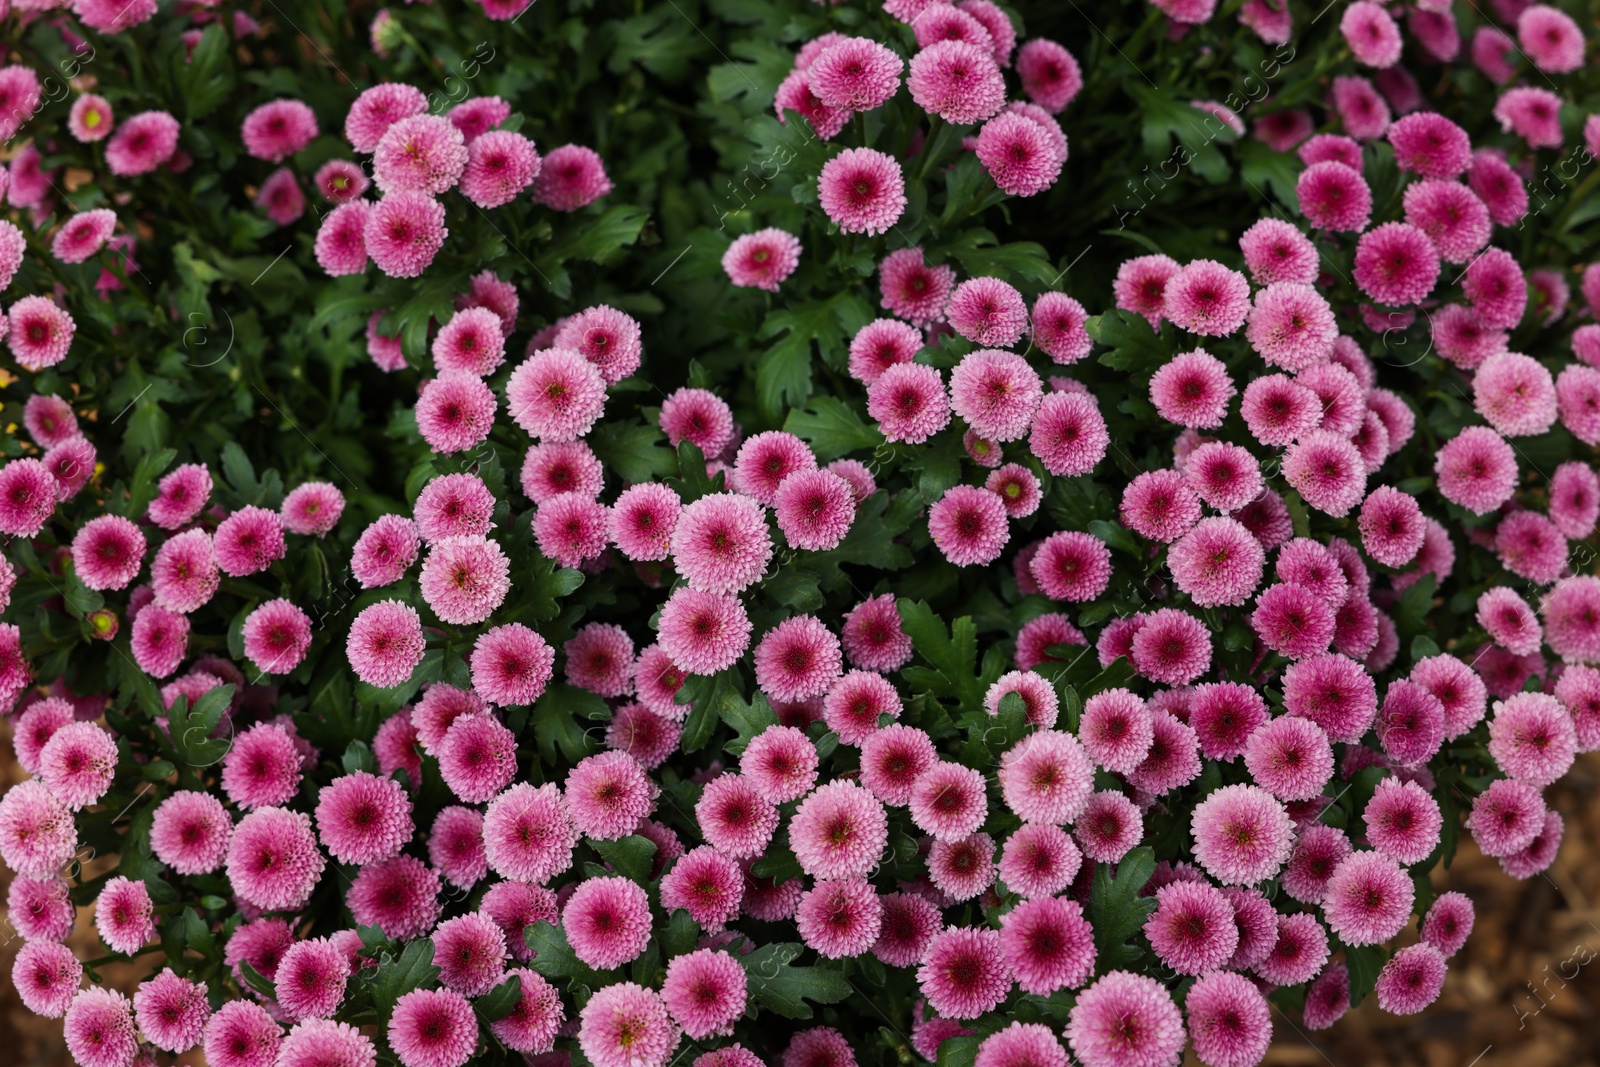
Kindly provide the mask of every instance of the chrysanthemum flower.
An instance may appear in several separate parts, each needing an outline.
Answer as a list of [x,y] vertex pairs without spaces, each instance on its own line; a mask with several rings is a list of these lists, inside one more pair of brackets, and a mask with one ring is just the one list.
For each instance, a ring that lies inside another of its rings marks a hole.
[[871,235],[886,233],[899,219],[907,204],[904,180],[899,163],[891,156],[870,148],[853,148],[845,150],[824,164],[818,178],[819,201],[824,211],[845,233],[865,233]]
[[1341,862],[1330,877],[1322,905],[1329,927],[1346,944],[1361,946],[1387,941],[1398,933],[1410,918],[1414,896],[1414,887],[1411,880],[1394,859],[1374,851],[1357,851]]
[[585,1057],[597,1067],[664,1067],[679,1043],[680,1032],[669,1016],[668,1009],[659,995],[632,982],[618,982],[601,988],[585,1005],[579,1016],[578,1043]]
[[1047,190],[1058,181],[1065,159],[1065,153],[1042,124],[1027,116],[1013,111],[1003,111],[984,124],[977,139],[976,152],[980,161],[1002,191],[1015,196],[1028,197]]
[[78,992],[65,1012],[64,1037],[67,1049],[79,1067],[129,1067],[134,1063],[138,1050],[138,1039],[131,1005],[127,998],[118,991],[97,986],[91,986]]
[[1136,671],[1150,679],[1172,685],[1186,685],[1203,675],[1211,666],[1211,651],[1210,634],[1200,620],[1178,609],[1161,608],[1145,617],[1143,624],[1133,636],[1130,657]]
[[605,171],[603,161],[598,153],[585,146],[569,144],[555,148],[545,156],[534,185],[534,200],[562,213],[576,211],[609,193],[613,186]]
[[1564,144],[1560,121],[1560,113],[1564,102],[1560,96],[1545,89],[1527,86],[1520,86],[1505,90],[1495,104],[1493,115],[1499,121],[1502,131],[1513,132],[1524,139],[1531,148],[1560,148]]
[[74,138],[83,143],[93,143],[103,140],[112,133],[115,122],[113,109],[105,98],[93,93],[83,93],[74,99],[68,118],[68,130]]
[[1250,310],[1248,282],[1243,275],[1211,260],[1200,259],[1186,264],[1167,279],[1163,291],[1162,316],[1184,330],[1204,336],[1225,337],[1234,333],[1243,325]]
[[608,536],[625,557],[634,560],[665,560],[670,553],[671,540],[682,512],[681,502],[671,487],[658,483],[645,483],[625,489],[608,512]]
[[315,248],[318,266],[336,278],[349,274],[361,274],[366,268],[366,223],[374,206],[364,200],[351,200],[336,207],[322,218],[322,226],[318,227]]
[[906,362],[887,367],[868,388],[867,413],[877,420],[884,435],[891,442],[922,443],[949,424],[950,406],[939,371],[933,367]]
[[777,292],[780,284],[792,274],[799,263],[802,247],[798,238],[782,229],[768,228],[736,238],[722,256],[722,266],[734,286],[759,288],[771,292]]
[[1278,914],[1276,922],[1277,927],[1271,949],[1254,967],[1258,975],[1276,985],[1299,985],[1309,980],[1323,968],[1330,953],[1327,932],[1314,915],[1303,911],[1291,914]]
[[795,914],[795,920],[803,941],[825,958],[838,959],[858,956],[867,951],[879,938],[883,910],[872,887],[863,877],[827,879],[801,895]]
[[16,951],[11,974],[14,987],[25,1007],[35,1014],[52,1019],[59,1018],[66,1014],[79,990],[84,970],[71,949],[64,945],[50,941],[29,940]]
[[1195,975],[1207,973],[1226,963],[1234,955],[1239,937],[1232,906],[1219,889],[1204,882],[1175,881],[1156,890],[1157,907],[1145,922],[1143,929],[1156,955],[1164,964],[1180,974]]
[[1292,824],[1282,804],[1263,789],[1249,785],[1230,785],[1213,792],[1195,807],[1191,820],[1196,861],[1223,885],[1249,885],[1273,876],[1288,859],[1293,837]]
[[1107,973],[1077,997],[1064,1033],[1070,1047],[1085,1067],[1171,1067],[1179,1061],[1186,1041],[1181,1013],[1164,987],[1155,979],[1119,970]]
[[841,37],[821,50],[807,68],[809,86],[813,94],[828,107],[857,112],[871,111],[888,101],[898,89],[904,64],[900,57],[882,45],[865,37]]
[[1001,949],[999,933],[988,928],[954,927],[937,934],[929,944],[917,973],[919,987],[931,1006],[942,1015],[954,1019],[972,1019],[994,1010],[1010,991],[1014,979]]
[[1042,38],[1033,38],[1024,44],[1017,54],[1016,65],[1025,92],[1031,101],[1053,114],[1059,114],[1081,90],[1083,80],[1079,63],[1065,48],[1053,41]]
[[264,807],[248,813],[236,827],[229,845],[226,867],[229,880],[239,898],[266,911],[299,909],[308,901],[325,867],[325,860],[318,848],[309,815],[275,807]]
[[948,265],[928,266],[922,248],[906,248],[889,254],[879,263],[881,306],[895,315],[917,326],[927,326],[944,320],[947,302],[954,286],[955,270]]
[[443,204],[425,193],[412,191],[396,191],[387,194],[370,207],[366,218],[364,236],[366,251],[380,270],[391,277],[410,278],[420,276],[433,261],[448,234],[444,223],[445,211]]
[[153,678],[164,678],[174,674],[187,652],[190,626],[186,617],[152,602],[142,608],[134,620],[130,642],[136,664]]
[[1372,196],[1370,188],[1360,172],[1340,162],[1328,160],[1309,165],[1298,178],[1296,190],[1301,210],[1316,228],[1340,232],[1359,232],[1367,227],[1372,208]]
[[1095,399],[1082,393],[1053,393],[1043,397],[1029,437],[1029,449],[1052,475],[1073,476],[1089,473],[1104,457],[1111,438]]
[[168,162],[176,152],[180,125],[172,115],[163,111],[145,111],[130,117],[118,125],[105,147],[106,164],[113,174],[125,177],[147,174]]
[[[1039,377],[1020,356],[992,349],[980,349],[966,355],[951,373],[950,389],[952,409],[981,436],[1001,443],[1026,436],[1043,394]],[[1026,314],[1019,294],[1011,290],[1016,297],[1016,311],[1023,320],[1014,337],[1008,327],[1001,336],[996,331],[1000,329],[993,316],[975,307],[990,298],[970,285],[995,280],[979,278],[963,284],[953,296],[950,307],[951,322],[959,332],[969,333],[977,343],[1014,343],[1021,336]]]
[[926,46],[912,58],[908,79],[908,87],[914,100],[926,112],[937,115],[956,125],[966,125],[987,119],[999,111],[1005,101],[1004,80],[992,55],[987,49],[964,41],[944,40]]
[[1178,425],[1205,429],[1220,426],[1235,389],[1223,363],[1201,348],[1176,356],[1156,371],[1150,380],[1149,395],[1161,417]]
[[36,372],[61,363],[68,354],[76,331],[73,316],[48,297],[28,294],[20,298],[9,308],[9,330],[0,330],[0,336],[4,336],[14,358],[25,369]]
[[1251,309],[1246,333],[1251,346],[1269,364],[1292,371],[1297,371],[1326,360],[1331,353],[1337,328],[1332,311],[1327,302],[1311,285],[1294,282],[1275,282],[1260,290]]

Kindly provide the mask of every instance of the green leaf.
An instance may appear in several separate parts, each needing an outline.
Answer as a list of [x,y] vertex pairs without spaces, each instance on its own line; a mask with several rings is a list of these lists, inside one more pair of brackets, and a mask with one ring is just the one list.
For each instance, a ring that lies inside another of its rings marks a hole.
[[808,1019],[813,1017],[812,1007],[805,1001],[827,1004],[840,1003],[850,995],[852,988],[841,972],[831,965],[823,964],[807,967],[795,967],[790,964],[803,952],[803,946],[795,943],[773,943],[737,958],[746,971],[750,995],[757,1003],[789,1019]]
[[1140,897],[1139,893],[1156,870],[1154,852],[1150,846],[1141,846],[1129,852],[1116,866],[1115,876],[1107,864],[1097,864],[1094,871],[1087,916],[1093,928],[1097,955],[1097,969],[1101,971],[1134,963],[1143,955],[1135,940],[1149,914],[1157,907],[1155,897]]
[[434,964],[434,945],[430,939],[421,938],[408,942],[398,958],[389,953],[380,958],[373,981],[373,997],[385,1019],[400,997],[411,990],[427,986],[437,978],[440,968]]
[[252,989],[271,1000],[276,1000],[276,990],[273,982],[262,975],[246,960],[239,960],[240,972],[246,984]]
[[474,1002],[474,1009],[489,1022],[496,1022],[506,1017],[516,1008],[521,996],[521,978],[513,974],[505,981],[499,984]]
[[235,441],[230,441],[224,446],[221,458],[223,472],[230,486],[245,498],[252,498],[260,486],[250,460],[242,447]]
[[151,501],[156,497],[158,490],[157,481],[178,455],[173,449],[162,449],[144,457],[137,466],[132,477],[127,498],[117,502],[115,510],[117,514],[136,519],[142,518]]
[[873,450],[885,442],[882,434],[863,420],[851,406],[833,397],[820,396],[812,399],[804,410],[792,410],[784,424],[784,429],[810,443],[819,462],[825,463],[854,451]]
[[351,774],[361,771],[372,773],[376,772],[377,767],[373,752],[367,743],[359,739],[350,741],[343,755],[341,763],[346,773]]
[[595,840],[590,843],[617,874],[648,887],[652,866],[657,850],[656,844],[648,839],[637,834],[614,840]]
[[670,959],[694,950],[700,933],[699,925],[686,910],[680,908],[675,910],[657,939],[661,946],[664,958]]
[[1350,989],[1350,1007],[1355,1008],[1373,991],[1385,960],[1384,952],[1377,946],[1355,946],[1343,945]]
[[632,205],[619,205],[607,209],[599,218],[581,217],[573,219],[573,225],[564,228],[563,235],[548,246],[539,261],[558,264],[570,258],[600,262],[621,247],[634,244],[650,215],[646,209]]
[[957,618],[949,630],[944,622],[925,602],[900,598],[897,603],[904,631],[912,638],[915,649],[931,664],[931,668],[908,668],[903,672],[913,683],[938,695],[955,697],[964,708],[981,706],[982,688],[977,673],[976,627],[969,617]]
[[964,1034],[944,1039],[939,1045],[937,1051],[936,1067],[971,1067],[975,1063],[978,1048],[984,1038],[978,1034]]
[[574,954],[563,930],[542,920],[529,925],[524,931],[524,941],[534,954],[532,965],[533,969],[547,978],[576,980],[592,986],[598,974]]
[[1143,316],[1120,309],[1114,309],[1086,320],[1086,329],[1095,341],[1110,350],[1099,354],[1098,361],[1104,366],[1127,373],[1135,382],[1146,382],[1152,374],[1170,358],[1173,346],[1154,331]]
[[607,420],[587,436],[595,454],[607,469],[614,471],[626,481],[635,484],[656,481],[676,474],[678,470],[677,456],[664,443],[664,436],[657,427],[649,426],[638,420]]
[[182,760],[190,767],[198,768],[212,766],[230,750],[231,740],[227,738],[214,738],[210,736],[218,726],[231,701],[235,686],[227,684],[215,687],[201,696],[191,709],[185,697],[180,697],[167,712],[169,734],[173,747]]
[[532,723],[541,761],[547,765],[573,764],[597,750],[598,742],[583,728],[582,721],[596,722],[610,719],[610,711],[603,698],[572,686],[557,685],[549,688],[532,707]]

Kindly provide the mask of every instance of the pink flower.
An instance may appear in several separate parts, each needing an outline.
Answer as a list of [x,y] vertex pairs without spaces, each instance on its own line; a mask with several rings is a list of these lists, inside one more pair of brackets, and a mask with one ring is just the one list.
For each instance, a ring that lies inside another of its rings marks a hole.
[[805,944],[826,958],[846,958],[861,955],[878,940],[882,919],[882,907],[871,885],[859,877],[832,879],[818,883],[817,887],[802,894],[795,912],[796,925]]
[[277,1002],[292,1022],[311,1018],[326,1018],[334,1014],[342,1001],[351,967],[345,953],[332,942],[323,938],[294,942],[283,955],[275,975]]
[[604,383],[611,385],[631,375],[640,365],[642,352],[641,327],[631,316],[606,305],[596,305],[560,321],[551,346],[558,349],[570,349],[579,353],[600,370]]
[[574,954],[583,962],[598,969],[611,969],[633,960],[644,950],[650,939],[650,911],[644,890],[630,880],[619,877],[598,877],[582,882],[568,899],[562,913],[562,927],[571,943]]
[[72,556],[74,569],[85,586],[95,590],[123,589],[138,576],[145,550],[145,539],[133,522],[119,516],[103,515],[96,517],[83,525],[72,541]]
[[[463,1067],[478,1047],[478,1019],[466,997],[449,989],[414,989],[400,995],[389,1018],[389,1044],[404,1067]],[[290,1031],[290,1041],[294,1041],[294,1033]]]
[[96,902],[95,925],[101,940],[115,952],[130,956],[136,954],[156,933],[153,902],[144,883],[119,876],[111,879],[103,886]]
[[1366,476],[1365,465],[1356,449],[1347,439],[1327,430],[1316,430],[1291,445],[1284,457],[1283,472],[1288,483],[1299,491],[1305,502],[1318,510],[1337,517],[1347,514],[1365,496]]
[[527,432],[546,441],[574,440],[587,434],[606,406],[605,380],[600,369],[578,352],[564,347],[538,350],[514,370],[506,387],[508,409],[513,420]]
[[354,575],[364,588],[374,588],[390,584],[402,577],[419,556],[420,542],[416,524],[410,519],[393,514],[381,516],[365,529],[352,548],[351,568]]
[[1536,4],[1524,9],[1516,19],[1518,40],[1523,50],[1539,70],[1548,73],[1568,73],[1578,70],[1583,64],[1585,45],[1584,35],[1575,21],[1558,8],[1543,4]]
[[724,952],[701,949],[671,959],[668,963],[661,996],[669,1011],[690,1038],[697,1040],[730,1034],[734,1023],[744,1012],[747,997],[745,972],[738,962]]
[[1052,114],[1060,114],[1082,88],[1083,80],[1078,62],[1065,48],[1053,41],[1042,38],[1035,38],[1025,43],[1017,53],[1016,64],[1023,88],[1029,99]]
[[311,182],[327,201],[336,205],[340,205],[354,201],[365,193],[370,183],[363,168],[350,160],[333,159],[319,167]]
[[1213,428],[1221,424],[1235,390],[1222,362],[1201,348],[1175,357],[1155,372],[1150,381],[1149,395],[1161,417],[1179,425],[1201,428]]
[[733,664],[743,655],[749,644],[751,625],[740,602],[732,595],[707,592],[685,587],[675,590],[663,607],[659,617],[659,642],[672,661],[694,674],[713,674]]
[[1518,693],[1495,707],[1495,714],[1489,724],[1489,753],[1510,778],[1542,787],[1552,784],[1570,769],[1577,750],[1577,739],[1572,718],[1556,698],[1542,693]]
[[346,138],[357,152],[373,153],[387,129],[401,119],[420,114],[428,110],[427,99],[421,91],[410,85],[397,83],[383,83],[364,90],[352,104],[345,121],[344,130]]
[[664,1067],[679,1043],[680,1033],[669,1017],[667,1006],[657,994],[631,982],[618,982],[601,988],[585,1005],[580,1014],[578,1041],[584,1056],[597,1067]]
[[1021,903],[1001,917],[999,945],[1006,964],[1026,994],[1047,996],[1059,989],[1078,988],[1093,974],[1096,954],[1091,928],[1077,902],[1049,897],[1038,897]]
[[678,495],[669,487],[659,483],[646,483],[629,487],[617,499],[608,514],[608,536],[625,557],[635,560],[664,560],[670,553],[671,540],[682,511]]
[[738,593],[760,578],[771,560],[772,545],[764,510],[754,499],[737,493],[714,493],[697,500],[682,510],[672,532],[671,549],[674,563],[694,589],[717,593]]
[[882,805],[864,788],[849,781],[838,781],[823,786],[802,800],[789,825],[790,844],[802,869],[818,878],[848,878],[866,876],[877,863],[887,839],[887,820]]
[[139,1049],[133,1013],[128,999],[118,991],[92,986],[77,992],[65,1012],[64,1037],[67,1049],[80,1067],[131,1067]]
[[958,485],[948,489],[929,511],[929,532],[934,542],[949,561],[957,566],[992,563],[999,556],[1010,535],[1005,507],[996,495],[975,487]]
[[486,700],[495,704],[513,706],[534,703],[543,692],[552,674],[554,651],[540,635],[518,622],[491,628],[476,640],[470,659],[473,687]]
[[[952,407],[980,436],[1000,442],[1018,439],[1026,434],[1037,410],[1042,393],[1038,376],[1020,356],[989,349],[980,349],[965,356],[951,374]],[[986,299],[967,287],[993,279],[973,279],[958,289],[950,305],[951,322],[961,332],[966,315],[964,295],[972,295],[978,300]],[[1005,338],[998,338],[992,329],[993,319],[982,316],[987,325],[979,329],[978,342],[1014,343],[1020,336],[1020,328],[1014,338],[1007,329]],[[1018,314],[1025,316],[1020,296],[1012,289]]]
[[954,284],[955,270],[947,265],[931,267],[926,264],[924,253],[920,248],[906,248],[889,254],[879,263],[881,306],[914,325],[927,326],[944,320],[946,305]]
[[1311,913],[1278,914],[1275,935],[1270,951],[1255,966],[1256,973],[1268,981],[1278,985],[1299,985],[1312,978],[1326,963],[1329,953],[1327,932]]
[[1393,306],[1404,306],[1420,302],[1431,292],[1439,274],[1439,257],[1426,233],[1406,223],[1386,222],[1362,236],[1356,249],[1354,277],[1361,290],[1377,302]]
[[1364,65],[1377,68],[1389,68],[1399,61],[1403,42],[1399,27],[1384,8],[1371,0],[1358,0],[1346,8],[1340,24],[1341,32],[1357,61]]
[[30,1011],[47,1018],[59,1018],[67,1013],[82,984],[83,968],[72,951],[64,945],[48,941],[32,940],[19,947],[12,970],[12,981],[21,1001]]
[[1249,885],[1274,876],[1288,859],[1293,837],[1292,824],[1282,804],[1263,789],[1249,785],[1230,785],[1214,791],[1195,807],[1191,821],[1196,861],[1210,874],[1225,885]]
[[1319,263],[1317,249],[1293,224],[1279,219],[1264,218],[1251,225],[1241,236],[1239,242],[1251,278],[1259,284],[1290,283],[1311,284],[1316,281]]
[[242,630],[245,655],[262,674],[288,674],[303,661],[311,643],[311,621],[305,612],[288,600],[277,599],[261,604],[246,617]]
[[1396,161],[1400,168],[1431,179],[1442,180],[1455,178],[1467,170],[1471,162],[1470,138],[1459,126],[1435,112],[1418,112],[1399,119],[1388,129],[1388,139],[1395,149]]
[[586,146],[567,144],[554,149],[545,156],[534,186],[534,200],[558,211],[569,212],[576,211],[609,193],[614,188],[606,174],[601,156]]
[[150,832],[152,849],[159,860],[180,874],[189,875],[210,873],[222,865],[226,857],[228,840],[233,828],[231,819],[219,800],[209,793],[185,790],[171,794],[156,807]]
[[347,641],[347,653],[353,670],[362,681],[383,688],[398,686],[409,679],[423,658],[425,647],[420,618],[414,608],[398,600],[391,599],[378,602],[362,610],[353,621]]
[[1201,676],[1209,669],[1211,661],[1210,635],[1202,623],[1191,615],[1177,609],[1161,608],[1145,617],[1143,623],[1133,637],[1129,656],[1137,672],[1153,680],[1173,685],[1185,685]]
[[13,356],[24,369],[36,372],[61,363],[68,355],[75,332],[75,321],[69,313],[44,296],[30,295],[18,299],[9,310],[9,331],[0,328],[0,336],[5,336]]
[[305,212],[305,198],[292,171],[285,167],[273,172],[262,184],[254,203],[265,211],[269,219],[281,226],[287,226],[298,220]]
[[236,826],[228,851],[226,869],[229,881],[240,899],[266,911],[297,910],[308,901],[325,868],[325,861],[317,846],[309,815],[276,807],[263,807],[250,812]]
[[[1148,724],[1131,715],[1132,722],[1114,717],[1118,707],[1097,706],[1094,722],[1080,726],[1080,733],[1095,740],[1082,743],[1070,734],[1046,729],[1027,737],[1002,755],[998,777],[1005,806],[1025,821],[1063,825],[1079,817],[1089,801],[1093,786],[1093,763],[1109,752],[1113,760],[1136,763],[1133,753],[1141,760],[1150,745],[1140,737],[1141,725],[1148,730]],[[935,810],[923,818],[931,823],[942,817],[938,807],[960,797],[960,782],[949,797],[934,795],[931,800]],[[911,797],[914,804],[923,793],[920,781],[914,785]]]
[[987,119],[999,111],[1005,101],[1004,81],[992,55],[987,49],[963,41],[943,40],[927,45],[912,58],[908,80],[908,87],[915,102],[926,111],[957,125],[966,125]]
[[949,424],[950,406],[939,371],[933,367],[908,362],[895,364],[885,369],[868,388],[867,413],[878,421],[880,430],[889,441],[920,444]]
[[431,263],[448,235],[443,204],[422,192],[402,190],[389,193],[374,204],[367,213],[364,236],[366,250],[380,270],[391,277],[410,278],[420,276]]
[[1139,473],[1124,490],[1121,506],[1121,516],[1123,524],[1142,536],[1156,541],[1171,542],[1184,535],[1201,517],[1201,502],[1182,475],[1173,470],[1157,470]]
[[1368,839],[1376,850],[1405,865],[1416,864],[1427,858],[1438,845],[1443,819],[1437,803],[1417,782],[1386,778],[1379,782],[1363,813]]
[[999,188],[1010,195],[1028,197],[1047,190],[1058,181],[1066,155],[1053,138],[1050,131],[1038,121],[1016,111],[1003,111],[984,124],[977,139],[976,154]]
[[1226,337],[1234,333],[1243,325],[1250,309],[1248,280],[1242,275],[1210,259],[1189,262],[1167,279],[1163,291],[1162,315],[1180,328],[1204,336]]
[[1231,959],[1237,947],[1239,934],[1234,919],[1234,908],[1220,890],[1204,882],[1176,881],[1163,886],[1156,891],[1157,907],[1144,924],[1144,930],[1158,959],[1179,974],[1196,975],[1214,970]]
[[[861,781],[882,803],[894,806],[903,806],[909,803],[916,780],[937,761],[936,752],[927,734],[916,728],[892,723],[871,733],[861,743]],[[814,781],[814,753],[810,779]]]
[[1337,328],[1332,311],[1325,299],[1310,285],[1293,282],[1274,282],[1258,292],[1249,316],[1247,337],[1252,347],[1269,364],[1292,371],[1301,370],[1326,360],[1331,353]]
[[189,620],[184,616],[153,603],[141,609],[133,623],[131,645],[135,660],[139,667],[154,678],[165,678],[175,672],[186,654],[190,629]]
[[1065,1032],[1069,1046],[1085,1067],[1167,1067],[1180,1061],[1186,1038],[1181,1013],[1164,987],[1153,978],[1117,970],[1104,975],[1076,998]]
[[821,50],[807,68],[809,88],[825,106],[848,111],[863,112],[873,110],[888,101],[898,89],[903,63],[899,56],[884,46],[864,37],[843,37]]
[[1374,851],[1357,851],[1341,862],[1330,877],[1322,906],[1329,926],[1344,944],[1362,946],[1386,941],[1398,934],[1410,917],[1415,891],[1411,880],[1394,859]]
[[1188,1031],[1197,1057],[1204,1063],[1218,1067],[1248,1067],[1261,1061],[1270,1045],[1273,1028],[1269,1005],[1259,989],[1243,975],[1226,972],[1214,972],[1203,976],[1191,986],[1185,1001]]
[[993,930],[968,927],[954,927],[938,933],[929,945],[917,973],[919,986],[931,1006],[942,1015],[956,1019],[972,1019],[994,1010],[1010,991],[1013,978],[1000,947],[1000,935]]
[[284,804],[295,795],[302,777],[302,759],[293,736],[280,725],[273,723],[258,723],[238,734],[223,761],[221,783],[225,794],[238,806],[246,809]]
[[275,163],[280,163],[302,150],[318,135],[317,121],[310,107],[298,100],[280,99],[257,107],[246,116],[241,128],[241,134],[247,152],[253,157]]
[[1367,226],[1372,207],[1372,193],[1360,172],[1335,161],[1323,161],[1307,166],[1297,181],[1297,194],[1302,211],[1315,227],[1332,231],[1359,232]]
[[[466,144],[466,162],[460,176],[461,192],[480,209],[499,207],[512,202],[538,178],[543,164],[531,141],[517,132],[490,129]],[[459,129],[452,115],[451,124]]]
[[[891,156],[870,148],[854,148],[845,150],[824,164],[817,181],[821,206],[828,217],[839,225],[842,232],[874,235],[886,232],[898,221],[907,203],[904,182],[899,163]],[[934,47],[968,47],[955,42],[948,42]],[[913,62],[913,79],[917,67]]]
[[1513,132],[1524,139],[1533,148],[1560,148],[1563,144],[1563,136],[1560,124],[1562,98],[1549,90],[1532,87],[1515,87],[1503,91],[1492,112],[1505,132]]
[[1474,924],[1474,907],[1470,898],[1461,892],[1451,891],[1439,895],[1434,901],[1419,926],[1420,939],[1433,947],[1446,957],[1453,955],[1464,946]]
[[1112,571],[1109,548],[1095,536],[1077,531],[1062,531],[1052,535],[1041,542],[1029,565],[1029,571],[1043,593],[1053,599],[1075,602],[1091,601],[1103,594],[1109,583]]
[[1213,517],[1201,520],[1169,548],[1168,561],[1175,584],[1189,595],[1196,606],[1243,605],[1260,584],[1265,564],[1265,554],[1260,544],[1243,525],[1231,518]]
[[1043,397],[1029,437],[1030,450],[1050,473],[1056,475],[1080,475],[1090,472],[1105,455],[1110,439],[1104,420],[1094,399],[1081,393],[1053,393]]
[[86,261],[99,251],[114,231],[117,219],[114,211],[102,208],[77,213],[67,220],[52,239],[52,254],[63,262],[76,264]]
[[114,124],[113,110],[105,98],[93,93],[84,93],[74,99],[68,118],[68,130],[74,138],[83,143],[93,143],[102,140],[111,134]]
[[132,116],[119,124],[105,147],[106,164],[113,174],[126,177],[150,173],[170,160],[176,151],[180,125],[172,115],[163,111],[146,111]]
[[767,228],[762,230],[736,238],[722,256],[722,265],[730,280],[735,286],[759,288],[771,292],[777,292],[781,282],[791,275],[799,263],[802,247],[799,239],[782,229]]

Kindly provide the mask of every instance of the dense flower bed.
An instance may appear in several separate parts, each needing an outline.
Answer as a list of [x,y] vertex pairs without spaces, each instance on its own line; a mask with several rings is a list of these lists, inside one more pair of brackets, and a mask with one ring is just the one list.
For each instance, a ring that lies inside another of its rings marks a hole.
[[[0,465],[0,701],[25,780],[0,797],[16,989],[83,1067],[133,1067],[201,1047],[211,1067],[450,1067],[486,1063],[824,1067],[928,1061],[996,1067],[1255,1065],[1280,1018],[1319,1030],[1368,997],[1397,1015],[1425,1011],[1473,927],[1473,901],[1432,885],[1466,838],[1519,879],[1556,858],[1564,824],[1545,794],[1600,737],[1600,582],[1594,565],[1600,433],[1600,84],[1577,6],[1181,1],[1004,7],[988,0],[711,0],[704,4],[248,4],[0,1],[11,52],[0,72],[3,449]],[[65,945],[85,904],[106,953],[83,960]],[[96,969],[132,957],[150,965],[130,997]]]

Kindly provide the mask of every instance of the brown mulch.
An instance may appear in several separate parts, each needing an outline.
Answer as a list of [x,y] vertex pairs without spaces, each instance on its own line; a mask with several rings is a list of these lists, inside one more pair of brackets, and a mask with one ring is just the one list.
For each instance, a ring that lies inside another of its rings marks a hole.
[[[1381,1012],[1371,999],[1328,1031],[1303,1032],[1297,1019],[1275,1016],[1276,1038],[1265,1062],[1274,1067],[1600,1067],[1600,753],[1583,755],[1571,773],[1549,792],[1549,801],[1567,820],[1560,855],[1549,871],[1526,882],[1513,881],[1466,840],[1452,869],[1436,874],[1438,888],[1464,891],[1476,904],[1478,922],[1467,946],[1453,959],[1441,1000],[1419,1016],[1400,1018]],[[37,1018],[23,1007],[9,978],[14,955],[22,940],[5,924],[0,958],[0,1062],[10,1067],[72,1067],[62,1040],[60,1021]],[[84,958],[102,951],[94,934],[91,909],[84,908],[71,944]],[[130,993],[150,967],[125,963],[101,969],[111,984]],[[0,783],[7,785],[26,777],[11,759],[8,727],[0,726]],[[179,1062],[203,1064],[197,1049]],[[0,868],[0,901],[10,875]]]

